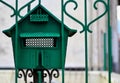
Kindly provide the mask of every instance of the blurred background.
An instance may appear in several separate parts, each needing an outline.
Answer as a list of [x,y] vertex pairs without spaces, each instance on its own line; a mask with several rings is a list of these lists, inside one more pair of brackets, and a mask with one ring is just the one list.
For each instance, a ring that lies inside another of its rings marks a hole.
[[[107,13],[105,16],[98,20],[90,26],[90,30],[94,31],[92,33],[88,33],[88,60],[89,70],[92,71],[103,71],[103,70],[107,71],[108,69],[108,49],[107,45],[108,40],[107,29],[108,31],[107,22]],[[85,47],[84,45],[85,41],[84,37],[84,33],[79,33],[82,29],[82,27],[77,23],[65,15],[65,24],[69,26],[69,27],[73,29],[77,29],[78,32],[72,37],[68,39],[68,43],[66,61],[66,66],[65,64],[66,70],[85,70]],[[2,31],[9,28],[13,25],[15,24],[15,16],[11,18],[10,15],[12,15],[13,11],[5,5],[1,3],[0,4],[0,68],[2,72],[5,69],[13,69],[14,71],[14,60],[12,50],[12,46],[11,39],[6,36],[2,33]],[[110,5],[111,9],[110,11],[111,17],[112,37],[112,71],[118,74],[120,73],[120,5],[120,1],[118,0],[111,0]],[[61,1],[51,0],[42,0],[42,5],[45,7],[58,18],[60,19],[61,17]],[[98,16],[102,14],[105,10],[104,6],[102,3],[98,3],[97,5],[98,9],[96,11],[93,6],[95,0],[88,0],[87,9],[88,7],[88,22],[92,21],[94,19]],[[73,10],[74,6],[74,4],[69,4],[67,7],[67,11],[71,13],[70,14],[82,22],[84,22],[84,0],[76,0],[78,3],[78,7],[75,11]],[[29,1],[27,0],[19,0],[19,8],[26,4]],[[8,3],[14,7],[15,7],[15,0],[4,0]],[[38,0],[37,0],[32,3],[32,8],[33,8],[38,4]],[[25,11],[28,9],[24,9],[21,13],[21,15],[26,15],[27,12]],[[82,73],[81,74],[77,73],[77,75],[81,75]],[[71,76],[73,75],[69,73]],[[5,83],[9,83],[11,82],[7,82]],[[108,1],[106,0],[105,0],[106,2]],[[1,77],[0,80],[2,80]]]

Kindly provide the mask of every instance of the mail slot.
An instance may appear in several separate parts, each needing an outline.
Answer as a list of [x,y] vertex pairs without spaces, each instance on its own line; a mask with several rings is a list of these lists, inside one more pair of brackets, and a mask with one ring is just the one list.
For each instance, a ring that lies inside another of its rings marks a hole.
[[41,48],[47,48],[48,47],[49,48],[56,47],[56,43],[55,38],[24,38],[23,41],[24,47],[31,47],[38,48],[36,47]]

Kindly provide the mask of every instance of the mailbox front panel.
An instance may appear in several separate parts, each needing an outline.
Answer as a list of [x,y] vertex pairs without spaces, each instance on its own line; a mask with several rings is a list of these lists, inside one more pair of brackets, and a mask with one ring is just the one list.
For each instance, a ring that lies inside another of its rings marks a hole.
[[[60,43],[59,41],[56,46],[58,47],[39,47],[41,48],[37,47],[26,47],[20,46],[21,49],[19,50],[19,54],[15,56],[15,64],[17,68],[22,68],[26,69],[31,68],[37,68],[40,62],[42,61],[42,65],[46,68],[51,69],[53,68],[57,68],[61,69],[62,65],[61,67],[62,62],[61,47],[61,41]],[[58,38],[58,41],[62,40],[59,38]],[[65,53],[64,56],[63,54],[64,58],[66,57]],[[43,58],[40,60],[39,57]],[[68,41],[64,42],[67,43],[67,42]]]

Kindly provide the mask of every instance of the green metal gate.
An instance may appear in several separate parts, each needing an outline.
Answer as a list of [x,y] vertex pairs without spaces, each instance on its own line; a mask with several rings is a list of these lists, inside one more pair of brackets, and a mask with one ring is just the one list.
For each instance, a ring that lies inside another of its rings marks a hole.
[[[70,3],[74,3],[75,7],[74,6],[74,10],[76,10],[78,6],[78,3],[74,0],[68,0],[63,6],[63,14],[65,11],[65,14],[78,23],[83,27],[83,28],[82,32],[81,30],[80,33],[84,33],[85,41],[85,74],[86,80],[85,78],[86,83],[88,83],[88,54],[89,56],[88,51],[88,33],[92,33],[92,30],[90,30],[90,25],[92,24],[104,16],[106,15],[104,14],[107,14],[107,18],[108,24],[107,22],[108,26],[107,24],[108,28],[108,51],[109,55],[108,56],[109,60],[107,61],[109,61],[108,65],[109,63],[109,68],[108,72],[109,71],[108,75],[109,79],[108,82],[111,83],[111,79],[112,65],[112,46],[111,46],[112,44],[111,39],[111,35],[112,29],[110,23],[110,0],[95,0],[93,8],[97,10],[98,9],[97,7],[97,3],[102,3],[104,5],[105,9],[105,11],[99,16],[90,22],[88,22],[87,12],[88,14],[87,9],[87,2],[89,1],[85,0],[84,1],[84,23],[83,23],[69,14],[66,9],[66,5]],[[64,17],[63,15],[62,17]]]
[[[110,0],[95,0],[94,3],[93,7],[96,11],[98,9],[97,4],[100,3],[104,5],[104,7],[105,11],[103,13],[93,20],[89,22],[88,21],[88,16],[87,18],[88,11],[87,6],[88,0],[83,0],[84,2],[84,22],[82,22],[76,18],[69,14],[71,13],[67,12],[67,8],[66,10],[67,5],[71,3],[75,5],[74,6],[73,10],[76,10],[77,9],[79,5],[78,5],[77,1],[73,0],[61,0],[61,33],[63,33],[62,35],[62,39],[63,43],[62,41],[61,55],[65,54],[65,50],[63,49],[65,45],[64,40],[64,15],[66,15],[70,18],[76,22],[80,25],[82,26],[82,31],[81,29],[80,34],[83,33],[84,33],[85,43],[85,82],[88,83],[89,83],[88,78],[88,54],[89,56],[88,51],[88,33],[92,33],[92,30],[90,30],[90,25],[91,25],[98,20],[104,16],[107,15],[107,19],[108,23],[107,21],[108,33],[107,31],[108,35],[108,52],[109,57],[107,58],[109,58],[108,62],[109,60],[108,66],[109,64],[108,73],[109,71],[108,75],[109,79],[108,82],[111,83],[111,79],[112,65],[112,48],[111,44],[112,46],[111,35],[112,29],[110,23]],[[7,6],[13,10],[13,15],[12,13],[11,17],[15,16],[16,23],[15,27],[16,25],[16,36],[18,33],[18,17],[22,18],[22,16],[20,14],[21,10],[22,10],[27,7],[28,9],[28,14],[30,10],[31,3],[35,1],[36,0],[32,0],[25,5],[19,9],[18,8],[18,0],[16,0],[16,7],[14,8],[10,5],[4,1],[2,0],[0,0],[0,2]],[[62,60],[63,64],[62,62],[62,83],[64,83],[64,68],[65,70],[64,61],[64,57],[61,58],[63,58]],[[24,71],[20,69],[16,69],[16,80],[15,82],[17,83],[18,70],[19,71],[25,72]],[[16,44],[15,49],[17,54],[17,47],[18,41],[17,36],[14,37],[16,37],[15,39],[16,43],[14,44]],[[39,3],[37,4],[41,5],[41,0],[38,0]],[[57,70],[52,70],[50,75],[53,76],[51,75],[53,71],[57,71],[58,72]],[[31,68],[30,70],[29,70],[26,72],[30,71],[32,72]],[[27,83],[26,79],[25,82]],[[52,81],[48,82],[51,83],[51,82]],[[56,76],[57,77],[60,75]],[[39,80],[41,80],[40,78]]]

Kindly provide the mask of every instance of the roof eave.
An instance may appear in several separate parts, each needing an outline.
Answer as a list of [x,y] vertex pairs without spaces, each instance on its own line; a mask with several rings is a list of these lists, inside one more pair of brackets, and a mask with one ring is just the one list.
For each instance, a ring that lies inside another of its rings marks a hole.
[[2,32],[9,37],[11,37],[11,30],[7,29],[8,30],[3,30]]
[[70,28],[68,36],[71,37],[77,32],[77,30],[71,29]]

